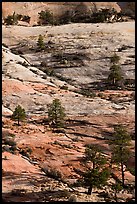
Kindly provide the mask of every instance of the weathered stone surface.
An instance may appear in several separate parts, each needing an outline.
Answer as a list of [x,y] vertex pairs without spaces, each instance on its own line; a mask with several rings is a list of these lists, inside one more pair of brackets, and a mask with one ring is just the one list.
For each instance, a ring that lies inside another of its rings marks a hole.
[[43,10],[47,10],[47,9],[51,10],[54,14],[55,16],[59,16],[65,12],[66,11],[70,10],[89,11],[87,10],[95,11],[101,8],[114,8],[118,11],[120,11],[121,10],[119,6],[116,2],[3,2],[2,5],[2,14],[3,18],[9,15],[12,15],[14,11],[17,14],[27,15],[31,17],[30,21],[30,25],[32,25],[37,24],[38,20],[38,13],[42,11]]
[[[83,187],[75,188],[70,188],[67,183],[73,184],[79,177],[75,169],[83,171],[84,169],[80,162],[85,150],[85,144],[99,144],[109,161],[111,152],[107,142],[112,138],[113,126],[117,124],[124,124],[129,132],[134,136],[135,122],[135,101],[134,92],[125,90],[114,90],[96,91],[96,97],[89,98],[75,92],[77,88],[89,83],[98,81],[107,76],[110,65],[109,57],[116,51],[121,58],[120,63],[126,78],[135,79],[135,67],[134,63],[135,59],[135,24],[133,20],[132,22],[127,22],[108,24],[72,24],[60,26],[31,27],[17,26],[3,26],[3,42],[10,48],[2,47],[2,96],[3,101],[2,112],[2,117],[3,137],[14,136],[17,148],[14,154],[9,153],[11,146],[5,146],[5,151],[2,155],[2,171],[3,200],[10,202],[30,202],[67,201],[75,195],[78,201],[93,202],[105,202],[105,197],[101,196],[106,188],[112,203],[114,196],[108,186],[102,190],[94,189],[91,196],[86,195],[87,189]],[[65,132],[58,133],[51,130],[48,123],[44,124],[43,119],[48,117],[47,110],[47,105],[51,103],[54,98],[59,98],[65,109],[67,116]],[[25,108],[27,116],[26,120],[21,122],[21,126],[17,126],[16,121],[12,121],[10,117],[15,107],[19,104]],[[44,71],[40,65],[42,61],[46,62],[45,68],[54,67],[54,70],[63,77],[71,78],[67,81],[55,76],[46,76],[43,78]],[[36,44],[39,34],[44,36],[45,45],[50,45],[45,52],[35,52]],[[53,179],[46,175],[46,170],[53,170],[59,171],[62,176],[62,181]],[[131,143],[131,149],[133,154],[127,163],[127,166],[134,168],[135,164],[134,151],[135,153],[135,140],[133,139]],[[61,63],[61,61],[54,58],[52,54],[56,54],[62,49],[67,59]],[[125,202],[127,198],[132,198],[132,192],[119,193],[119,199]],[[126,179],[134,184],[135,178],[132,174],[126,171]],[[29,147],[31,152],[29,158],[21,155],[21,150],[26,151]],[[76,58],[84,56],[80,54],[85,53],[82,66],[80,61],[76,63]],[[21,55],[13,53],[13,49],[15,51],[19,50],[23,53]],[[122,51],[118,51],[124,45],[126,45]],[[25,2],[26,11],[29,4]],[[79,5],[74,2],[74,7]],[[102,1],[102,6],[107,4]],[[116,175],[120,172],[115,171]],[[34,6],[32,3],[30,9]],[[114,182],[113,179],[108,182]],[[43,2],[43,6],[47,4]],[[14,6],[17,3],[13,2]],[[104,94],[99,96],[100,93]]]

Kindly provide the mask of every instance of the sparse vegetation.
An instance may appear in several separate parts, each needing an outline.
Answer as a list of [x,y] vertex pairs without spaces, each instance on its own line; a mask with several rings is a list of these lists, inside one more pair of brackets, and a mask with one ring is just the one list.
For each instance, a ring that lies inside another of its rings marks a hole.
[[104,94],[102,93],[98,93],[98,97],[103,98]]
[[78,93],[90,98],[92,98],[96,97],[96,93],[89,89],[85,88],[81,88],[80,90],[76,91]]
[[30,147],[26,147],[28,148],[22,149],[18,152],[24,156],[28,157],[29,158],[32,152],[32,149]]
[[20,121],[23,121],[26,117],[25,109],[23,108],[19,105],[15,108],[15,109],[13,113],[11,118],[14,120],[17,120],[18,122],[18,127],[20,125]]
[[52,103],[52,105],[51,103],[48,107],[48,116],[50,123],[51,121],[51,126],[56,128],[60,128],[64,126],[65,118],[65,111],[61,104],[60,100],[58,99],[54,99]]
[[40,21],[38,22],[40,26],[41,25],[49,25],[47,24],[53,25],[55,20],[54,19],[53,13],[49,10],[45,10],[47,11],[41,11],[39,14],[38,12]]
[[18,14],[16,15],[14,11],[13,15],[9,15],[4,19],[4,23],[7,25],[17,25],[19,18]]
[[114,64],[120,63],[119,62],[120,58],[115,52],[114,54],[111,58],[110,56],[110,62]]
[[4,24],[9,25],[17,25],[18,23],[18,21],[24,21],[28,23],[30,22],[30,19],[31,17],[27,15],[17,14],[16,15],[14,11],[13,15],[8,15],[4,20]]
[[[81,184],[79,185],[84,185],[88,187],[88,194],[91,195],[92,191],[93,188],[95,187],[100,188],[108,183],[107,182],[107,181],[110,175],[109,169],[107,166],[107,159],[102,155],[101,150],[98,146],[90,144],[88,145],[86,145],[85,153],[85,157],[83,158],[84,162],[85,164],[86,162],[87,170],[83,173],[81,174],[82,178],[77,181]],[[92,169],[91,166],[91,162],[92,164]]]
[[61,172],[54,168],[49,169],[45,168],[42,168],[42,171],[44,171],[48,177],[58,180],[61,180],[62,178],[62,176]]
[[110,58],[112,60],[110,60],[112,64],[112,66],[110,68],[110,72],[108,76],[108,79],[107,79],[109,83],[109,85],[113,86],[114,88],[118,88],[118,87],[123,85],[123,80],[122,71],[120,65],[118,63],[120,59],[120,57],[115,54]]
[[114,198],[116,202],[118,202],[117,193],[121,191],[123,188],[121,184],[116,181],[115,181],[114,185],[113,183],[111,187],[114,192]]
[[122,179],[122,185],[124,188],[125,184],[125,171],[124,166],[128,160],[131,154],[131,152],[129,148],[131,144],[130,145],[131,139],[131,137],[130,136],[123,125],[119,124],[114,127],[113,139],[109,142],[112,152],[112,163],[114,163],[121,167],[120,168]]
[[45,45],[44,44],[43,36],[40,34],[38,38],[37,45],[40,50],[44,50]]
[[[102,201],[111,202],[125,201],[129,194],[130,199],[132,191],[129,187],[134,188],[134,179],[135,173],[134,164],[134,144],[135,140],[134,123],[134,115],[135,93],[134,88],[135,80],[129,78],[134,78],[134,40],[128,39],[133,36],[133,24],[126,23],[122,25],[103,24],[98,23],[94,25],[78,24],[54,27],[49,26],[42,28],[35,27],[31,28],[31,25],[27,28],[25,23],[20,22],[21,28],[14,26],[3,26],[4,30],[3,41],[9,46],[9,50],[3,47],[3,75],[2,128],[3,134],[2,136],[3,168],[5,172],[3,182],[3,198],[8,201],[23,200],[28,202],[35,201],[45,202],[50,201],[66,201],[71,202],[96,200],[98,202]],[[89,13],[69,10],[64,16],[61,23],[80,22],[109,22],[110,17],[108,10],[100,11],[93,16]],[[45,6],[43,2],[43,11],[39,13],[40,19],[40,25],[55,25],[55,20],[50,10],[44,11]],[[130,141],[124,128],[119,126],[114,126],[114,133],[112,125],[119,121],[124,123],[132,134],[131,150],[133,154],[130,154]],[[131,35],[120,33],[122,26],[126,32],[126,24]],[[29,17],[20,15],[20,20],[29,21]],[[117,51],[111,57],[105,54],[109,54],[113,48]],[[16,23],[15,12],[13,17],[8,21],[13,24],[12,19]],[[26,117],[27,113],[27,121],[21,123]],[[111,62],[108,73],[108,62]],[[77,179],[78,188],[74,185]],[[19,102],[24,108],[17,106]],[[11,183],[16,184],[18,180],[20,181],[18,186]],[[124,73],[124,75],[130,79],[123,79]],[[118,88],[123,90],[108,90]],[[16,162],[20,163],[15,168]],[[120,34],[117,35],[118,27]],[[110,140],[109,145],[105,143]],[[132,178],[133,183],[129,184],[131,180]],[[89,7],[86,1],[86,7]],[[101,100],[101,98],[110,100]],[[23,167],[26,163],[26,169]],[[90,196],[92,192],[96,193]],[[125,41],[126,45],[122,46]],[[15,134],[7,133],[8,131]],[[16,108],[13,110],[14,104]],[[22,189],[14,189],[18,187]],[[21,78],[21,73],[24,73]],[[87,196],[84,191],[89,195]],[[77,197],[73,196],[74,193]]]
[[17,148],[17,143],[15,141],[15,135],[13,134],[9,134],[5,135],[2,139],[2,145],[3,143],[2,148],[2,152],[6,151],[14,154]]

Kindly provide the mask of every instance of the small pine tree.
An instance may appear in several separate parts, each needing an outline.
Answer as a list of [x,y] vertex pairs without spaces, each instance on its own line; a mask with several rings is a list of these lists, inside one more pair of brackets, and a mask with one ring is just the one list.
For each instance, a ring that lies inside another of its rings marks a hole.
[[107,162],[106,158],[102,155],[101,151],[98,146],[89,144],[91,145],[86,145],[84,161],[85,162],[87,163],[88,161],[92,162],[93,165],[92,168],[87,167],[87,171],[82,174],[82,180],[80,181],[82,185],[84,185],[88,187],[88,194],[91,195],[93,187],[101,188],[103,186],[107,184],[107,181],[109,177],[110,173],[109,168],[106,166]]
[[17,120],[18,122],[18,127],[20,125],[20,121],[23,121],[26,117],[25,109],[23,109],[19,104],[15,109],[12,115],[12,118],[13,120]]
[[110,68],[110,72],[108,76],[108,82],[116,88],[118,86],[123,86],[123,82],[122,71],[120,65],[118,64],[120,59],[120,58],[115,52],[114,54],[110,59],[110,63],[112,63],[111,67]]
[[110,68],[110,73],[108,77],[108,80],[111,84],[115,86],[116,84],[117,86],[119,82],[123,79],[120,66],[115,64],[113,64]]
[[112,163],[116,163],[119,167],[120,164],[121,169],[122,181],[122,185],[124,188],[125,175],[124,164],[126,164],[131,155],[131,152],[129,148],[130,147],[131,139],[130,135],[128,133],[124,127],[120,123],[118,126],[117,124],[114,128],[113,138],[109,143],[110,146],[112,151]]
[[42,51],[44,49],[44,45],[43,36],[40,34],[38,38],[37,45]]
[[101,166],[102,164],[103,166],[106,162],[106,158],[102,155],[101,148],[100,150],[99,146],[92,144],[88,144],[87,146],[86,144],[85,153],[85,162],[90,161],[92,161],[93,166],[93,170],[94,169]]
[[59,128],[64,126],[65,115],[64,108],[63,108],[59,99],[54,99],[52,103],[52,104],[49,105],[48,110],[48,118],[51,123],[52,123],[52,127],[54,127]]
[[107,184],[107,180],[108,180],[110,174],[108,169],[106,168],[104,168],[100,170],[100,168],[94,168],[96,169],[91,169],[87,171],[83,174],[83,184],[86,186],[88,186],[88,195],[91,195],[93,187],[100,188]]
[[115,64],[119,63],[120,57],[121,56],[118,56],[115,52],[114,55],[110,58],[110,62],[114,64]]

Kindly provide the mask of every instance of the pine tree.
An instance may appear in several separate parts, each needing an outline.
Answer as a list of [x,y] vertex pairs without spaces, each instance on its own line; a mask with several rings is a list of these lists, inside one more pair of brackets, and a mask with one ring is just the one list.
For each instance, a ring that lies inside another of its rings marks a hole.
[[88,144],[87,146],[86,144],[85,153],[85,162],[92,161],[93,166],[93,170],[94,169],[100,166],[105,164],[106,163],[106,159],[102,154],[102,152],[99,146],[92,144]]
[[115,52],[114,55],[110,58],[110,62],[114,64],[118,64],[120,59],[120,58]]
[[48,118],[52,125],[52,127],[57,127],[55,128],[63,127],[64,125],[65,115],[64,108],[63,108],[59,99],[54,99],[52,103],[52,104],[49,105],[48,110]]
[[128,160],[130,156],[131,151],[130,151],[129,147],[130,147],[131,138],[130,136],[124,127],[120,124],[114,127],[113,140],[112,139],[109,143],[112,151],[112,163],[116,163],[119,167],[120,164],[122,179],[122,185],[124,188],[125,174],[124,165]]
[[98,146],[89,144],[91,145],[86,145],[85,153],[84,162],[92,162],[92,168],[88,166],[87,170],[82,174],[82,177],[81,184],[87,186],[88,188],[88,194],[91,195],[93,187],[101,188],[103,186],[107,184],[107,181],[109,177],[110,173],[109,168],[107,166],[107,161],[105,157],[106,156],[103,156],[101,151]]
[[114,54],[110,59],[110,63],[112,63],[111,67],[110,68],[110,72],[108,76],[108,82],[112,85],[116,87],[119,85],[122,85],[123,78],[122,76],[122,72],[121,68],[119,64],[120,57],[115,53]]
[[44,45],[43,36],[40,34],[38,38],[37,45],[42,51],[44,49]]
[[119,65],[113,64],[110,68],[110,73],[108,77],[108,81],[113,85],[116,86],[114,85],[118,85],[118,81],[119,83],[122,79],[122,76],[121,69]]
[[13,120],[17,120],[18,122],[18,127],[20,125],[20,121],[23,121],[26,117],[25,109],[23,109],[19,104],[15,109],[12,115],[12,118]]

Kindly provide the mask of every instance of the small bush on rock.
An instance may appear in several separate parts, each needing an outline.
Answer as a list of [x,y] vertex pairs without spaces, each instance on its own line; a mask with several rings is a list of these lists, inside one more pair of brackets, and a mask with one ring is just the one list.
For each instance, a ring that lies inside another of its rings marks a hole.
[[15,109],[12,115],[12,118],[13,120],[17,120],[18,122],[18,127],[20,125],[20,121],[23,121],[26,117],[25,109],[23,109],[19,104]]

